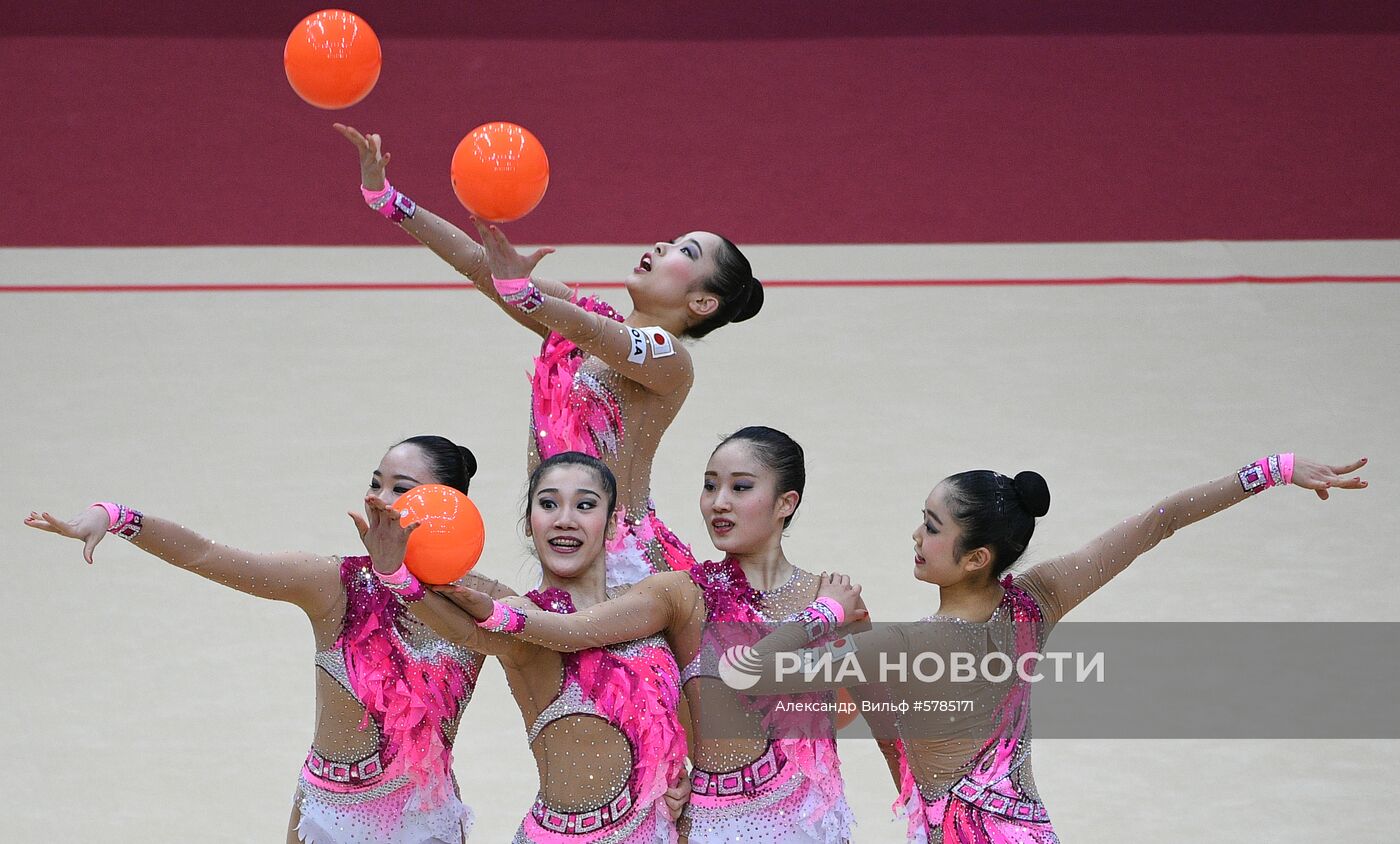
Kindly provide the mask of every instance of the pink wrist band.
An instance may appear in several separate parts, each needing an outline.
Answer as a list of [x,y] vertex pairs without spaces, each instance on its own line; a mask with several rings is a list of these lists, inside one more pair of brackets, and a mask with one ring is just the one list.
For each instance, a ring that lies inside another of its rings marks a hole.
[[395,189],[386,180],[385,187],[379,191],[372,191],[362,186],[362,194],[369,207],[393,222],[398,223],[407,218],[413,217],[416,210],[416,204],[408,197]]
[[1244,467],[1237,473],[1243,492],[1252,495],[1275,486],[1291,484],[1294,462],[1294,453],[1270,455]]
[[845,614],[843,606],[837,601],[829,597],[819,597],[813,602],[825,605],[832,612],[835,617],[837,627],[841,626],[845,621]]
[[108,502],[96,502],[92,506],[102,507],[107,513],[109,520],[108,530],[116,525],[120,517],[119,506],[114,503]]
[[386,574],[377,569],[374,570],[376,576],[380,581],[386,585],[401,585],[411,580],[413,576],[405,564],[401,564],[399,568],[392,573]]
[[361,189],[363,197],[367,205],[376,210],[377,210],[386,202],[386,198],[390,196],[394,191],[392,185],[386,180],[383,188],[377,191],[372,191],[362,185]]
[[503,296],[518,296],[530,286],[533,284],[531,278],[527,277],[512,279],[499,279],[493,276],[492,280],[495,287]]
[[505,302],[527,314],[532,313],[544,304],[544,297],[542,293],[529,277],[513,279],[499,279],[492,276],[493,285]]
[[410,572],[405,564],[401,564],[400,568],[389,574],[383,574],[374,568],[374,574],[382,585],[399,596],[402,600],[411,602],[421,600],[426,592],[420,581]]
[[138,510],[110,502],[96,502],[92,506],[102,507],[108,515],[109,524],[107,532],[128,540],[132,540],[141,533],[143,525],[143,514]]
[[524,629],[526,618],[526,614],[498,601],[493,601],[493,612],[487,619],[478,622],[478,626],[491,632],[514,634]]

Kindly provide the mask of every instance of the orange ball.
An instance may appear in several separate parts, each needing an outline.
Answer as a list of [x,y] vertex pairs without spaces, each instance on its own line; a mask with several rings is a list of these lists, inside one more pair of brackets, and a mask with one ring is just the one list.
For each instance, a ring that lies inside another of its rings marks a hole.
[[368,95],[379,78],[382,58],[379,40],[367,23],[353,13],[336,9],[318,11],[302,20],[288,37],[284,51],[284,65],[287,77],[294,91],[309,104],[324,109],[342,109],[356,104]]
[[543,147],[531,132],[513,123],[495,122],[482,125],[471,131],[457,146],[451,162],[451,183],[459,200],[474,216],[493,222],[508,222],[522,218],[537,206],[547,189],[549,178],[549,163]]
[[422,583],[438,585],[453,582],[467,573],[480,558],[484,545],[484,524],[478,509],[468,497],[456,489],[443,485],[429,484],[415,487],[399,497],[392,506],[401,513],[401,524],[406,526],[419,521],[419,526],[409,537],[405,557],[406,566]]

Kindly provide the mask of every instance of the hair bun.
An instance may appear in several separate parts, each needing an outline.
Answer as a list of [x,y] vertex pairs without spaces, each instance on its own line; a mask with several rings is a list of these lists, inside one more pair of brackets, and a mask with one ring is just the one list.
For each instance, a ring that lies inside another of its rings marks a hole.
[[1033,471],[1022,471],[1015,476],[1014,485],[1018,496],[1024,509],[1032,516],[1038,518],[1045,515],[1048,511],[1050,503],[1050,495],[1046,481],[1041,475]]
[[746,297],[744,302],[733,319],[732,322],[743,322],[757,315],[761,309],[764,301],[764,292],[761,282],[757,279],[751,277],[746,292]]
[[469,480],[476,474],[478,467],[477,461],[471,450],[463,446],[458,446],[462,460],[465,477]]

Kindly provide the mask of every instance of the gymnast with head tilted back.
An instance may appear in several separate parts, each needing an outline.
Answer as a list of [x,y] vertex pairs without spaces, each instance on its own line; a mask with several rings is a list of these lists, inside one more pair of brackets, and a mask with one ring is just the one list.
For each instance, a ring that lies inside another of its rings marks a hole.
[[763,304],[763,290],[744,255],[728,239],[707,231],[695,231],[652,245],[625,278],[633,309],[625,317],[599,298],[577,296],[567,285],[531,276],[547,249],[519,256],[496,227],[477,224],[479,243],[446,220],[415,204],[387,182],[384,173],[390,156],[382,151],[381,137],[338,124],[335,128],[358,148],[362,190],[368,203],[473,281],[474,286],[515,321],[539,335],[543,342],[531,374],[530,467],[553,454],[573,450],[599,457],[616,474],[619,489],[618,528],[608,547],[608,583],[631,583],[655,571],[690,568],[695,558],[658,517],[650,498],[651,466],[661,439],[681,409],[694,381],[694,363],[684,340],[702,338],[722,326],[754,317]]

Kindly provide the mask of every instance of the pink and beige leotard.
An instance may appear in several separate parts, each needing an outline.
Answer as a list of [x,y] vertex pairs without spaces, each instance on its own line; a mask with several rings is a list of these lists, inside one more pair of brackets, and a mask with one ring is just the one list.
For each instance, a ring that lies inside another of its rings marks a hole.
[[523,629],[512,634],[523,641],[569,654],[666,632],[673,648],[691,659],[682,676],[691,716],[692,796],[685,819],[691,843],[739,841],[772,844],[807,842],[834,844],[848,839],[853,820],[846,802],[831,730],[814,731],[801,738],[790,720],[775,726],[774,709],[765,701],[736,693],[716,677],[714,642],[706,643],[714,626],[754,637],[760,636],[758,621],[787,618],[803,609],[817,595],[818,577],[797,568],[787,582],[765,593],[752,589],[737,561],[730,559],[697,565],[688,572],[656,573],[618,596],[573,615],[528,612]]
[[[692,795],[688,811],[691,843],[743,841],[755,844],[837,844],[848,840],[855,820],[846,800],[834,736],[823,718],[814,718],[804,728],[793,720],[801,716],[776,712],[774,697],[745,698],[770,737],[761,755],[737,768],[706,770],[698,762],[692,772]],[[727,646],[756,643],[775,621],[786,620],[810,602],[815,592],[814,577],[798,568],[788,582],[765,594],[753,589],[738,562],[728,558],[699,564],[691,570],[691,578],[704,594],[707,627],[700,651],[682,671],[683,682],[718,677],[718,652]],[[716,685],[720,695],[700,694],[700,720],[725,697],[733,701],[734,692]],[[712,737],[723,729],[707,723],[703,729]]]
[[[895,808],[908,816],[908,840],[922,844],[1053,844],[1059,841],[1036,787],[1031,765],[1031,686],[1018,671],[1000,681],[988,677],[977,683],[954,683],[946,674],[932,683],[910,677],[887,685],[895,700],[971,701],[969,709],[906,712],[899,717],[901,794]],[[1110,529],[1075,552],[1040,563],[1000,583],[1005,593],[991,617],[981,624],[937,615],[917,622],[890,624],[848,637],[863,677],[881,678],[880,659],[894,654],[969,653],[977,665],[991,652],[1005,654],[1013,666],[1025,653],[1043,653],[1051,629],[1063,616],[1143,554],[1177,530],[1245,499],[1238,477],[1233,474],[1174,494]],[[786,624],[763,639],[747,657],[765,679],[773,677],[776,654],[803,649],[808,634],[799,624]],[[768,695],[835,687],[841,683],[795,677],[788,681],[761,680],[750,690]]]
[[473,813],[459,799],[451,768],[451,744],[461,715],[472,694],[483,656],[441,639],[404,611],[396,596],[378,583],[371,571],[369,557],[345,557],[339,571],[347,598],[342,630],[331,647],[316,654],[316,665],[364,710],[359,729],[372,736],[373,752],[351,759],[310,749],[300,776],[297,798],[301,818],[296,831],[301,840],[317,844],[460,842],[471,827]]
[[[655,443],[641,443],[636,433],[640,420],[629,416],[628,392],[642,389],[586,353],[565,336],[551,332],[543,343],[531,375],[532,401],[531,406],[532,456],[535,462],[565,451],[579,451],[601,459],[617,476],[620,488],[616,531],[607,548],[607,581],[610,586],[633,583],[656,571],[689,569],[695,560],[688,546],[679,540],[656,514],[647,489]],[[584,297],[576,303],[586,310],[621,322],[622,318],[609,304],[593,297]],[[684,396],[661,399],[654,413],[668,417],[660,421],[662,430],[679,408]]]
[[[602,805],[585,806],[551,805],[542,792],[523,821],[514,839],[517,844],[673,844],[677,839],[676,827],[663,798],[666,790],[682,771],[685,752],[684,734],[677,715],[680,691],[678,667],[669,648],[661,637],[653,636],[626,643],[561,655],[563,677],[559,693],[532,721],[527,736],[532,748],[558,723],[593,731],[595,740],[578,749],[579,758],[561,778],[567,780],[586,774],[589,780],[615,771],[617,781],[604,784]],[[569,614],[575,611],[571,596],[560,588],[529,592],[527,598],[548,612]],[[574,742],[587,741],[586,733],[562,736]],[[601,759],[597,757],[624,754],[629,758]],[[579,718],[598,719],[596,724],[579,723]],[[568,802],[593,802],[573,796]],[[561,793],[570,790],[566,786],[550,789]],[[549,757],[561,758],[557,747]]]

